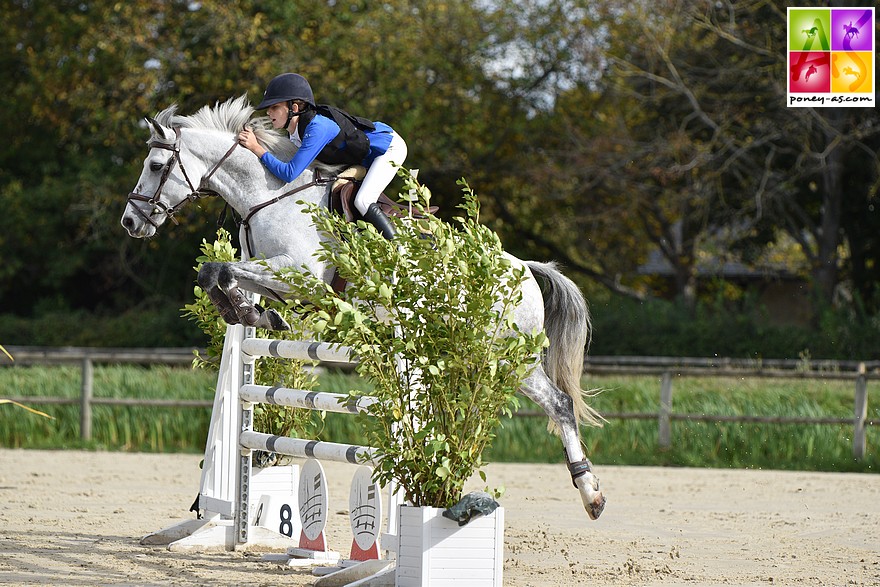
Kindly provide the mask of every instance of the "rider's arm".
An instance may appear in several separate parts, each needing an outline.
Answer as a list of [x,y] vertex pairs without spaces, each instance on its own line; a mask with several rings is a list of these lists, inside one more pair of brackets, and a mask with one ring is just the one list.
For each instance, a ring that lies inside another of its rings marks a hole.
[[267,151],[260,157],[261,161],[271,173],[283,181],[290,182],[297,178],[306,167],[314,161],[322,149],[335,138],[340,131],[339,127],[333,120],[317,114],[306,128],[303,137],[302,144],[292,159],[288,162],[283,162]]

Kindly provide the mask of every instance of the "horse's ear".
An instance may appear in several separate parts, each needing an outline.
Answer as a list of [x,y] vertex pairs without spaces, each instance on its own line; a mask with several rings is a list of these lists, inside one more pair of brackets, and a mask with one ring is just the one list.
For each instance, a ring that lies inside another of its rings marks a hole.
[[164,129],[154,118],[150,117],[145,117],[146,122],[152,127],[154,133],[160,137],[164,139],[164,138],[168,138],[165,133]]

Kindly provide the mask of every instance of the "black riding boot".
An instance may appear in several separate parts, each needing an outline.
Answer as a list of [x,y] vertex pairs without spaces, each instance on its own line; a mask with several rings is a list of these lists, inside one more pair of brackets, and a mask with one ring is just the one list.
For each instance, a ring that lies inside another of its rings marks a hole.
[[373,225],[385,238],[389,240],[393,239],[396,234],[394,227],[390,220],[377,203],[372,203],[368,208],[367,212],[363,215],[363,219]]

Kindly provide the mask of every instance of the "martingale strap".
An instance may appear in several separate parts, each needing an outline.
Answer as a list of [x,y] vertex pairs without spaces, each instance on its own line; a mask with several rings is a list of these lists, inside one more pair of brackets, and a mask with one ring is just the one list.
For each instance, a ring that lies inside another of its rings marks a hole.
[[245,217],[238,221],[239,227],[243,227],[245,231],[249,258],[253,253],[254,249],[251,237],[249,221],[256,213],[290,196],[312,187],[320,185],[325,185],[335,180],[336,176],[322,176],[319,171],[315,170],[312,181],[284,193],[274,198],[251,207]]

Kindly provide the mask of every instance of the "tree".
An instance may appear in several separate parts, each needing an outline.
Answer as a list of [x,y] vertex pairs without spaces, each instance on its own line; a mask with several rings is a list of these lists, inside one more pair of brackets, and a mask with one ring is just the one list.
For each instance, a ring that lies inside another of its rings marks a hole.
[[0,304],[19,315],[35,314],[50,308],[116,311],[133,306],[179,308],[193,287],[190,268],[209,219],[220,212],[217,202],[187,208],[181,225],[148,242],[133,241],[118,226],[118,218],[145,156],[143,118],[177,102],[184,113],[246,92],[256,100],[270,78],[283,71],[298,71],[308,76],[319,100],[392,124],[409,142],[407,166],[420,169],[444,215],[451,215],[460,196],[455,181],[466,176],[484,198],[484,219],[503,235],[509,250],[523,257],[556,258],[584,277],[580,283],[637,298],[664,294],[661,284],[638,272],[653,251],[660,251],[677,276],[672,293],[692,300],[698,294],[695,277],[707,256],[756,262],[783,237],[797,242],[822,299],[828,300],[843,279],[865,300],[871,299],[880,272],[877,206],[877,113],[863,110],[788,109],[784,104],[785,10],[780,2],[638,2],[622,8],[618,3],[563,0],[422,2],[413,0],[273,2],[62,0],[49,12],[30,0],[0,0],[6,29],[0,53],[0,125],[8,138],[0,148],[0,242],[6,257],[0,272]]
[[[615,292],[638,297],[660,294],[655,285],[634,271],[652,248],[659,251],[675,272],[675,294],[692,302],[696,295],[695,278],[705,255],[754,262],[784,235],[800,244],[818,299],[828,304],[850,260],[838,257],[846,240],[845,225],[860,235],[856,222],[842,220],[846,209],[865,211],[875,202],[878,168],[872,145],[878,131],[875,114],[850,110],[788,109],[785,103],[785,7],[764,1],[707,3],[671,2],[638,3],[624,10],[612,3],[599,4],[583,27],[610,31],[606,37],[593,36],[607,63],[600,78],[588,77],[558,96],[552,110],[539,113],[532,131],[543,147],[528,154],[540,164],[525,166],[516,179],[518,200],[498,203],[517,231]],[[859,239],[859,272],[871,266]],[[844,180],[854,187],[856,176],[864,181],[854,193],[843,190]],[[585,236],[580,241],[569,240],[576,231]],[[541,222],[529,223],[529,215],[540,215]],[[549,197],[529,185],[549,189]]]
[[216,97],[232,88],[227,76],[213,75],[230,60],[222,51],[256,53],[237,40],[250,22],[245,11],[227,9],[225,3],[85,2],[61,2],[50,12],[29,1],[5,2],[2,11],[7,28],[4,51],[3,106],[0,122],[10,139],[0,155],[0,198],[8,212],[0,222],[4,249],[15,262],[0,274],[0,301],[21,313],[33,312],[44,299],[54,306],[94,309],[104,305],[131,304],[156,295],[180,299],[190,288],[191,277],[165,270],[160,252],[189,259],[199,244],[188,224],[160,242],[138,243],[128,240],[118,224],[126,193],[132,188],[144,156],[142,118],[175,101],[201,105],[205,95]]
[[300,71],[310,77],[319,99],[390,123],[409,140],[411,166],[420,167],[435,187],[435,199],[451,211],[459,193],[454,181],[473,170],[471,160],[489,161],[500,125],[492,118],[493,108],[503,122],[508,105],[488,81],[483,64],[492,51],[492,39],[504,34],[503,12],[469,2],[432,3],[393,1],[387,3],[307,1],[291,3],[148,1],[63,1],[47,12],[28,0],[4,0],[0,7],[5,23],[0,124],[9,138],[0,149],[0,199],[6,212],[0,220],[0,238],[7,260],[0,272],[0,303],[21,316],[51,308],[113,311],[135,305],[179,307],[189,296],[192,280],[190,266],[204,232],[205,220],[220,210],[214,202],[186,208],[179,227],[164,229],[159,238],[146,242],[130,240],[118,226],[125,194],[132,189],[145,153],[143,119],[176,102],[184,112],[246,92],[257,98],[269,79],[283,70]]
[[[872,211],[877,202],[877,185],[880,180],[880,162],[876,157],[880,118],[874,109],[868,111],[858,108],[784,108],[785,84],[780,82],[765,85],[772,100],[761,120],[751,121],[746,127],[761,144],[753,157],[751,180],[738,182],[755,196],[743,202],[754,227],[765,221],[775,227],[775,238],[784,234],[800,244],[802,254],[807,260],[816,303],[830,306],[843,280],[868,300],[874,298],[874,281],[865,280],[867,268],[873,265],[880,251],[862,236],[866,225],[877,226],[878,215]],[[755,3],[743,5],[730,3],[721,9],[693,15],[696,22],[721,38],[746,49],[746,64],[761,64],[761,53],[784,63],[787,46],[781,31],[785,16],[784,4]],[[757,171],[763,155],[763,172]],[[854,249],[859,250],[856,260],[851,256]],[[751,84],[756,76],[743,77]]]

